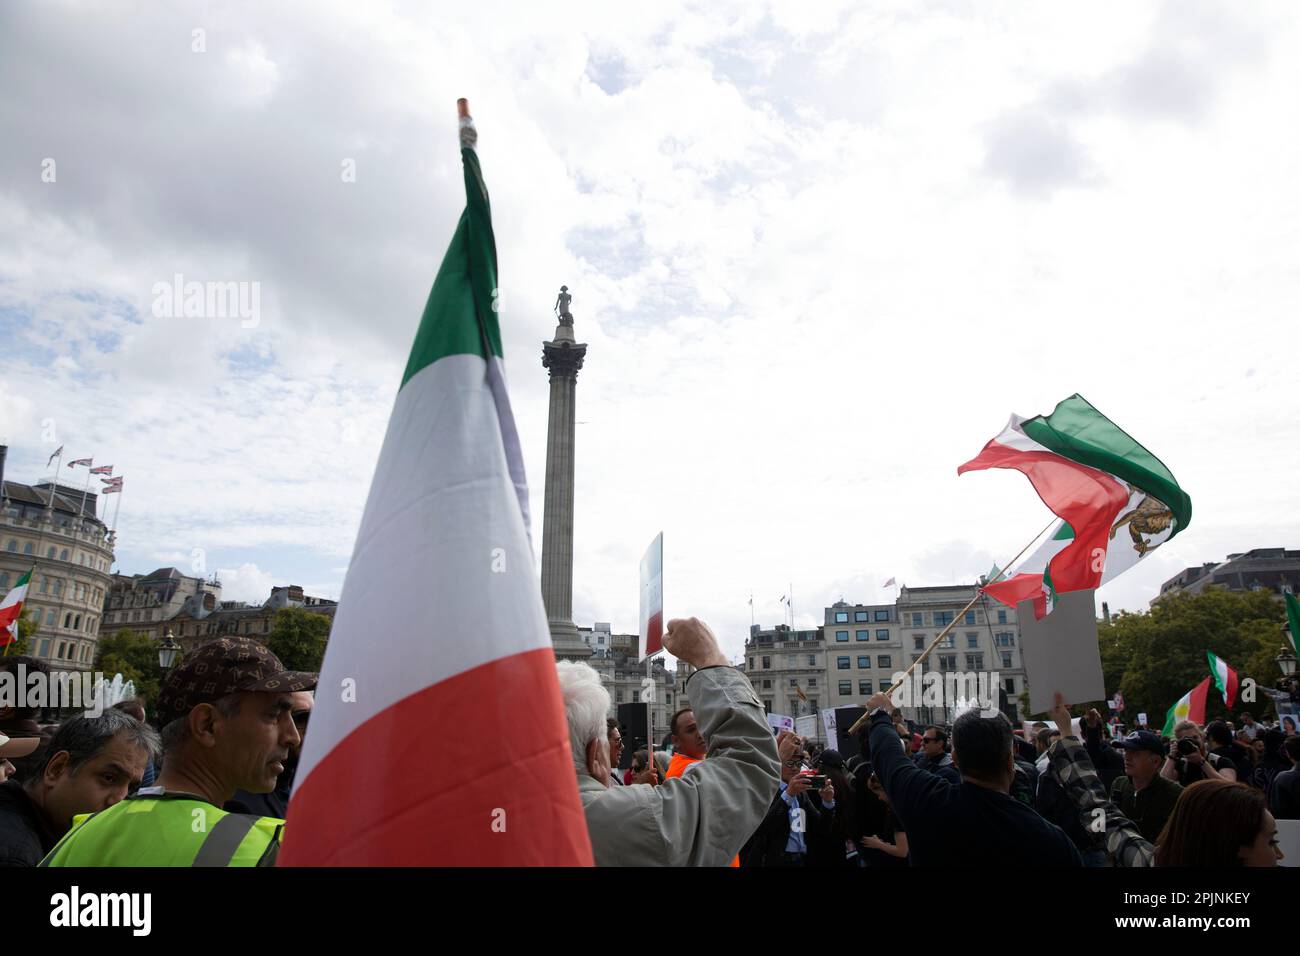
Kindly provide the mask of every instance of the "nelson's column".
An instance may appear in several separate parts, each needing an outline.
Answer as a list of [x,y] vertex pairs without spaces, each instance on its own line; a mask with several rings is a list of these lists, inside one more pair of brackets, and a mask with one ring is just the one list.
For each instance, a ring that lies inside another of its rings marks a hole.
[[591,656],[592,651],[582,640],[572,619],[572,590],[574,507],[575,398],[577,373],[582,368],[587,345],[575,342],[568,286],[562,286],[555,306],[559,319],[553,340],[543,342],[543,365],[550,372],[550,392],[541,574],[542,593],[555,652],[557,659],[581,660]]

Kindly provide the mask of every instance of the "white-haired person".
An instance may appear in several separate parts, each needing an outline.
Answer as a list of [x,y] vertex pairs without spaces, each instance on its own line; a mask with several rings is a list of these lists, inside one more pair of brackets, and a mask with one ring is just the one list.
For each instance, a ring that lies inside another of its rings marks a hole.
[[564,699],[578,784],[597,866],[727,866],[761,822],[780,782],[780,763],[764,708],[746,677],[728,663],[709,627],[695,618],[670,620],[664,639],[665,650],[696,668],[685,689],[708,745],[707,758],[689,774],[657,785],[608,786],[611,770],[605,722],[611,701],[596,671],[584,663],[562,661],[556,667]]

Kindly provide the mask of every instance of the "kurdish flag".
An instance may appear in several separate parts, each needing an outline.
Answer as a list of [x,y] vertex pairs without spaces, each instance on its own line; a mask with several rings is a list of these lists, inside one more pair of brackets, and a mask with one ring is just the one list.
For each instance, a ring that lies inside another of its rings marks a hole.
[[301,759],[279,862],[290,866],[523,865],[592,865],[592,856],[530,538],[523,462],[503,373],[501,336],[494,304],[498,268],[488,197],[475,148],[476,131],[462,99],[460,129],[466,205],[433,284],[395,402],[343,587]]
[[1237,673],[1227,663],[1212,652],[1207,651],[1210,670],[1216,687],[1222,693],[1225,706],[1230,709],[1234,706],[1239,684]]
[[958,474],[991,468],[1010,468],[1024,472],[1043,501],[1060,519],[1040,546],[1018,565],[1018,572],[983,589],[992,597],[1011,606],[1033,598],[1040,614],[1046,611],[1045,600],[1053,594],[1098,587],[1124,572],[1190,524],[1192,502],[1163,463],[1076,393],[1058,404],[1052,414],[1026,419],[1013,414],[1007,426],[975,458],[959,467]]
[[17,640],[17,623],[20,617],[28,590],[33,569],[29,569],[8,592],[0,604],[0,646],[6,647]]
[[1207,677],[1192,690],[1183,696],[1167,713],[1166,722],[1162,731],[1163,736],[1172,736],[1177,722],[1184,720],[1189,720],[1203,726],[1205,722],[1205,710],[1207,697],[1211,679]]

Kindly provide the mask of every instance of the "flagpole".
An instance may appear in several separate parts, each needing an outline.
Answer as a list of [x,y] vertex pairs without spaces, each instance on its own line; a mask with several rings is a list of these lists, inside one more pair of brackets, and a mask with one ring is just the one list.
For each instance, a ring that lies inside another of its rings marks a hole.
[[[977,588],[975,596],[971,600],[940,633],[907,669],[900,680],[894,684],[884,693],[889,697],[908,679],[915,668],[928,657],[935,647],[956,627],[958,622],[964,618],[965,613],[975,606],[983,593],[982,589]],[[1033,537],[1010,562],[1003,566],[994,580],[1003,577],[1006,573],[1006,569],[1012,566],[1059,520],[1054,516],[1047,526]],[[864,714],[849,729],[850,734],[856,733],[867,720],[869,715]]]
[[80,511],[81,517],[85,517],[85,505],[88,492],[88,488],[91,477],[91,470],[93,467],[93,457],[90,464],[87,467],[87,475],[85,485],[83,489],[83,497],[81,502]]
[[111,527],[110,531],[115,537],[115,532],[118,515],[120,508],[120,504],[122,496],[122,489],[124,486],[124,481],[118,488],[118,498],[115,506],[113,523]]
[[53,511],[55,489],[57,488],[57,479],[62,463],[63,446],[61,445],[56,454],[56,459],[53,477],[51,481],[50,497],[46,507]]

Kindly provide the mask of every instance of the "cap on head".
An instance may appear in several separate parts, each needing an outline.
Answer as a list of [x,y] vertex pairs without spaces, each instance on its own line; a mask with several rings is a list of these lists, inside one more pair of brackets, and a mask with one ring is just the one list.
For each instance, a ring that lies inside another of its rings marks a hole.
[[155,705],[158,723],[162,725],[187,714],[197,705],[212,702],[235,692],[287,693],[315,689],[318,675],[304,672],[286,670],[280,660],[263,645],[247,637],[225,637],[203,644],[189,654],[168,674]]
[[1126,750],[1140,751],[1145,750],[1163,756],[1166,751],[1161,737],[1153,732],[1144,730],[1137,730],[1115,742],[1116,746]]

